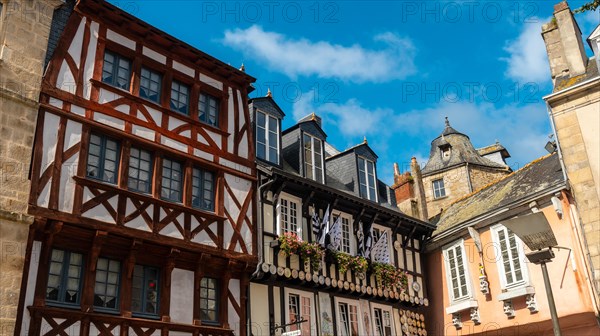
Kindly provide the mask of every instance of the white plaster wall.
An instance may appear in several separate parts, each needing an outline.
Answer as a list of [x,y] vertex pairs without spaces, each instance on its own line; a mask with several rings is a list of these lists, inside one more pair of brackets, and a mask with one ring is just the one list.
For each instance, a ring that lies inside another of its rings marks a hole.
[[75,35],[68,50],[68,54],[72,57],[75,63],[78,68],[80,67],[80,61],[82,48],[83,38],[85,26],[86,21],[87,21],[85,17],[83,17],[79,25]]
[[187,145],[184,144],[178,141],[172,139],[165,136],[161,136],[161,143],[171,148],[187,153]]
[[[205,130],[206,132],[214,142],[217,146],[219,148],[221,148],[221,143],[222,139],[221,135],[216,133],[209,130]],[[230,147],[230,151],[232,148],[234,147]],[[229,137],[232,138],[232,136]]]
[[[95,323],[90,323],[90,327],[89,334],[91,336],[99,336],[102,334],[101,333],[94,324]],[[113,330],[112,328],[112,334],[115,335],[120,335],[120,326],[116,326]],[[107,328],[111,325],[107,324],[102,324]]]
[[235,129],[234,124],[234,120],[233,116],[234,110],[234,106],[233,99],[235,99],[232,88],[228,88],[228,97],[229,95],[228,103],[228,107],[227,112],[230,117],[228,119],[227,131],[231,134],[228,138],[227,140],[227,144],[229,151],[232,151],[234,144],[234,140],[232,134],[234,134]]
[[[231,300],[228,300],[228,321],[231,329],[233,329],[235,335],[239,335],[240,325],[240,318],[233,306]],[[229,290],[238,306],[240,306],[240,279],[230,279],[229,284]]]
[[49,204],[49,195],[50,187],[52,183],[52,178],[50,178],[48,182],[43,188],[38,198],[37,202],[38,206],[42,207],[47,208]]
[[166,56],[163,55],[145,46],[144,46],[142,50],[143,55],[144,55],[160,63],[165,64],[166,62]]
[[50,165],[54,160],[56,152],[57,142],[57,131],[59,127],[60,118],[56,115],[49,113],[45,113],[44,126],[42,138],[43,144],[43,152],[41,161],[40,178],[43,173]]
[[170,313],[171,321],[177,323],[192,324],[193,320],[194,280],[194,272],[176,268],[174,268],[171,275],[171,290]]
[[250,309],[249,313],[251,321],[250,329],[252,335],[269,335],[269,319],[268,286],[254,283],[250,283],[250,294],[249,298],[250,302]]
[[90,99],[91,90],[91,85],[90,80],[93,76],[94,67],[95,63],[95,59],[97,44],[99,33],[99,24],[96,22],[91,22],[90,27],[90,40],[88,45],[88,49],[85,61],[84,72],[83,94],[86,99]]
[[93,118],[95,120],[108,126],[109,126],[122,130],[126,129],[125,128],[125,124],[124,120],[112,117],[102,113],[96,112],[95,111]]
[[61,171],[59,196],[58,205],[60,211],[71,213],[73,210],[75,183],[73,176],[75,176],[77,171],[78,159],[80,157],[76,154],[63,163]]
[[200,74],[199,78],[201,79],[199,80],[214,87],[220,90],[224,89],[223,88],[223,84],[219,81],[208,76],[203,74]]
[[[114,224],[116,223],[114,219],[111,215],[106,209],[102,203],[89,210],[83,214],[83,216],[105,222],[109,223]],[[95,197],[94,196],[87,187],[84,187],[83,199],[83,203]],[[113,209],[117,210],[117,205],[118,197],[114,196],[108,200],[109,204],[113,207]]]
[[140,126],[133,124],[132,127],[132,133],[135,135],[149,140],[154,141],[155,137],[155,131],[149,129],[145,127]]
[[42,243],[39,241],[33,241],[32,248],[31,257],[28,274],[28,279],[26,287],[25,298],[23,310],[23,316],[22,320],[21,329],[22,334],[26,334],[28,332],[31,319],[31,316],[28,309],[25,307],[31,306],[33,303],[35,291],[36,282],[39,266],[39,255],[40,257]]
[[[125,226],[136,229],[151,232],[151,229],[150,229],[141,215],[140,215],[135,218],[129,222],[125,224]],[[130,199],[127,199],[126,206],[126,215],[129,215],[137,210],[133,204]],[[153,205],[150,205],[145,211],[152,219],[153,213]]]
[[70,69],[65,60],[62,61],[61,67],[58,74],[56,87],[64,91],[74,94],[76,90],[76,83],[73,75]]
[[107,29],[107,39],[122,45],[130,49],[135,50],[136,48],[136,42],[120,34],[113,31],[114,30]]
[[201,158],[205,159],[209,161],[213,161],[214,159],[214,155],[207,153],[196,148],[194,148],[194,155],[200,158]]
[[195,77],[195,73],[193,69],[189,67],[174,60],[173,63],[173,67],[174,69],[191,77]]
[[122,96],[111,91],[106,90],[101,88],[99,91],[99,96],[98,101],[100,104],[104,104],[122,98]]

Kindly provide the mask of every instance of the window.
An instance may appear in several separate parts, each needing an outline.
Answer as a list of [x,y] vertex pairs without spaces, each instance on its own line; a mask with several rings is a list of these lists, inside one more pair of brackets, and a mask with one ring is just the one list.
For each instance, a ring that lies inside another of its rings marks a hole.
[[111,183],[116,183],[117,181],[119,158],[119,147],[117,142],[104,136],[100,136],[95,134],[91,134],[87,161],[87,176],[92,178]]
[[354,304],[347,302],[338,302],[338,325],[340,326],[338,331],[341,336],[359,336],[359,331],[358,306]]
[[451,298],[452,301],[456,301],[470,297],[469,285],[468,280],[468,276],[465,264],[466,257],[465,256],[463,241],[462,240],[444,249],[445,268],[446,272],[447,281]]
[[257,157],[275,164],[279,164],[279,120],[274,117],[258,111],[256,119],[256,125]]
[[159,298],[158,292],[159,284],[159,272],[156,268],[139,265],[135,265],[132,280],[132,311],[135,313],[157,316],[159,306],[158,302]]
[[162,164],[162,172],[161,197],[164,199],[176,202],[182,202],[182,167],[181,163],[168,159],[164,158]]
[[201,319],[203,323],[210,323],[214,324],[218,323],[218,294],[217,279],[211,278],[202,278],[200,286],[200,305]]
[[491,228],[496,251],[498,270],[500,274],[500,278],[503,288],[514,287],[526,284],[527,280],[527,273],[526,264],[523,262],[525,257],[521,241],[514,233],[502,225],[498,225]]
[[102,82],[106,83],[125,90],[129,90],[131,74],[131,61],[125,57],[109,51],[105,51],[102,73]]
[[120,270],[121,266],[119,261],[103,258],[99,258],[97,262],[95,287],[94,292],[94,306],[100,309],[111,310],[118,310],[120,275]]
[[160,103],[161,84],[162,80],[162,75],[159,73],[144,67],[141,69],[140,82],[140,91],[139,93],[140,97],[153,101],[157,103]]
[[188,86],[176,80],[173,80],[172,83],[171,91],[170,106],[173,111],[179,112],[187,115],[189,112],[189,93],[190,91]]
[[299,218],[299,212],[301,208],[301,201],[298,199],[289,195],[281,193],[279,203],[279,213],[278,211],[279,219],[278,221],[279,225],[279,234],[290,232],[296,233],[300,237],[302,237],[301,226],[301,222]]
[[394,257],[392,239],[392,233],[391,229],[388,228],[377,224],[373,224],[372,227],[372,234],[373,244],[375,244],[382,237],[385,232],[387,232],[387,246],[386,244],[387,249],[388,263],[392,264],[394,263],[393,259]]
[[303,137],[304,153],[305,167],[305,177],[319,182],[323,182],[323,165],[322,144],[321,140],[307,134],[304,134]]
[[214,175],[210,172],[205,171],[194,167],[192,177],[192,206],[198,208],[209,211],[214,211]]
[[201,93],[199,96],[198,110],[199,116],[199,120],[210,125],[214,126],[218,126],[219,108],[219,101],[215,97],[205,94]]
[[446,196],[445,188],[443,179],[438,179],[436,180],[432,181],[433,185],[434,198],[440,198]]
[[343,213],[338,214],[340,215],[334,215],[332,223],[336,222],[338,217],[340,217],[341,231],[341,239],[339,251],[350,254],[353,254],[353,243],[351,238],[353,235],[351,224],[352,223],[351,216]]
[[391,311],[383,308],[373,308],[374,321],[376,334],[378,336],[392,336],[393,334],[391,318]]
[[152,169],[152,157],[151,153],[145,150],[132,147],[130,151],[129,166],[128,185],[129,189],[145,193],[151,193]]
[[73,305],[77,305],[80,303],[81,291],[81,280],[83,268],[83,259],[82,254],[55,249],[53,249],[51,255],[46,293],[46,299],[48,302]]
[[308,321],[298,324],[293,324],[288,327],[290,331],[301,330],[302,334],[309,336],[317,333],[313,326],[313,313],[312,294],[300,291],[288,290],[288,313],[286,319],[286,323],[290,324],[300,320]]
[[375,170],[375,166],[373,162],[362,157],[358,157],[359,178],[360,192],[361,197],[367,198],[369,200],[377,202]]

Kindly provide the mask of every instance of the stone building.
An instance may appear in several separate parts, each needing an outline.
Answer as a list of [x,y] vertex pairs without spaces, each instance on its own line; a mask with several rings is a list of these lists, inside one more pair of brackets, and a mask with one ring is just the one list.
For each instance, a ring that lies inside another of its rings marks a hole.
[[254,78],[153,27],[107,2],[99,0],[81,0],[66,18],[64,28],[42,78],[40,105],[31,104],[31,129],[35,124],[30,179],[27,202],[32,223],[20,239],[26,239],[22,286],[19,299],[15,335],[246,335],[247,297],[250,272],[257,265],[257,248],[254,234],[256,169],[251,124],[247,100]]
[[532,252],[505,224],[516,217],[539,216],[547,221],[556,240],[555,257],[547,266],[561,329],[564,335],[598,335],[600,329],[597,324],[596,311],[592,295],[592,284],[585,268],[585,248],[582,233],[578,228],[577,207],[565,181],[557,152],[539,159],[461,199],[448,206],[434,221],[436,229],[426,246],[426,272],[438,276],[427,278],[430,297],[428,334],[435,335],[551,335],[553,327],[543,278],[539,266],[528,261],[525,254]]
[[[382,336],[403,335],[424,335],[427,322],[422,311],[428,304],[428,293],[421,254],[425,241],[433,229],[432,225],[399,212],[395,205],[394,195],[390,188],[377,178],[376,167],[377,157],[366,141],[343,151],[338,151],[328,142],[319,117],[313,114],[302,119],[288,129],[281,131],[281,121],[285,115],[271,96],[251,99],[250,108],[254,123],[258,168],[258,214],[257,219],[259,254],[259,267],[254,274],[250,287],[250,329],[252,335],[279,335],[283,332],[294,331],[306,335],[378,335]],[[308,248],[326,251],[324,257],[312,258]],[[389,276],[383,276],[384,269]],[[302,246],[290,248],[294,244]]]
[[600,288],[600,113],[600,75],[598,70],[600,66],[600,25],[595,29],[587,40],[594,53],[593,57],[588,58],[585,51],[580,29],[567,3],[561,2],[554,6],[554,15],[551,21],[543,26],[542,35],[545,42],[554,86],[552,93],[544,97],[548,107],[550,120],[554,130],[558,150],[579,211],[578,215],[587,242],[586,263],[590,278],[594,279],[598,307]]
[[13,335],[16,317],[29,227],[33,222],[33,217],[27,213],[29,186],[28,176],[38,108],[38,100],[42,75],[46,64],[45,60],[53,53],[53,37],[51,32],[60,30],[58,23],[61,13],[70,11],[72,4],[57,0],[43,0],[21,1],[0,0],[0,7],[0,240],[0,335]]
[[445,127],[441,134],[431,142],[431,146],[429,158],[422,170],[413,157],[411,164],[411,171],[401,174],[396,164],[394,171],[394,183],[392,187],[396,194],[396,200],[401,211],[425,220],[436,216],[453,202],[512,172],[504,160],[510,156],[507,150],[499,143],[479,149],[474,148],[468,136],[454,129],[446,118]]

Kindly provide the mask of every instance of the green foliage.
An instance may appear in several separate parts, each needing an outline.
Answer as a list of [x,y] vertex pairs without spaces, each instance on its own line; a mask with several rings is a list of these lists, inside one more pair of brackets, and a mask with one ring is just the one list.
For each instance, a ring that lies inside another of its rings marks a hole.
[[600,0],[591,0],[583,5],[579,8],[574,11],[574,13],[580,13],[588,11],[596,11],[600,6]]
[[375,277],[383,286],[387,288],[396,287],[402,291],[406,291],[408,287],[408,278],[406,272],[399,269],[396,269],[393,265],[381,263],[372,263],[372,267],[373,273]]
[[347,270],[351,270],[358,273],[363,273],[367,271],[368,265],[368,261],[364,257],[358,256],[352,256],[348,254],[339,252],[334,252],[334,258],[338,266],[340,272],[344,274]]
[[318,270],[322,259],[325,253],[324,249],[317,243],[310,243],[302,241],[295,233],[287,232],[278,238],[280,244],[279,247],[286,257],[288,257],[292,254],[298,255],[305,261],[309,262],[313,270]]

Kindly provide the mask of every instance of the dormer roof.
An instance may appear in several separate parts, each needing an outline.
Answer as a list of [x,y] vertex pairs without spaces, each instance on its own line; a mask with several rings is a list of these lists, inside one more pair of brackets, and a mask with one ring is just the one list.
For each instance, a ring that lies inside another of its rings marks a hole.
[[281,119],[286,115],[272,97],[258,97],[256,98],[249,99],[249,103],[258,109],[262,111],[270,114]]

